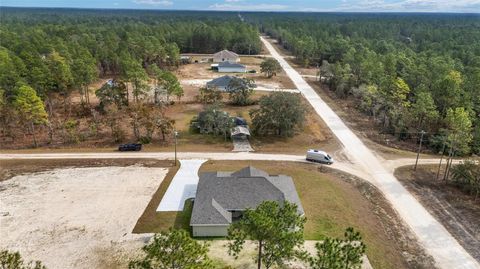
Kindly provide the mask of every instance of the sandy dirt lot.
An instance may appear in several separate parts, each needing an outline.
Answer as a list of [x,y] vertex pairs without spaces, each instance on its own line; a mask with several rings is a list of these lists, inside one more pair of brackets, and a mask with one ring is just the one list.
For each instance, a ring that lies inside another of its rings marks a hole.
[[[256,264],[253,260],[257,253],[257,246],[254,242],[250,241],[246,241],[243,251],[239,255],[238,259],[234,259],[233,257],[228,255],[228,246],[227,248],[228,241],[224,240],[215,240],[210,242],[209,241],[210,246],[209,257],[214,260],[218,264],[227,266],[228,265],[234,268],[247,269],[253,269],[258,268]],[[320,241],[317,241],[308,240],[304,242],[304,249],[312,255],[316,254],[315,244]],[[298,269],[309,268],[302,262],[298,261],[294,261],[286,268],[294,268]],[[373,269],[367,257],[365,255],[363,264],[361,269]]]
[[254,70],[258,73],[220,73],[210,70],[210,65],[213,63],[198,63],[182,65],[175,72],[186,92],[185,97],[188,97],[188,89],[195,87],[198,91],[198,87],[204,86],[206,82],[215,78],[225,75],[232,75],[251,78],[254,79],[257,85],[262,85],[266,88],[279,89],[277,88],[286,89],[294,89],[295,87],[293,83],[283,70],[277,73],[277,75],[271,78],[266,78],[264,74],[260,73],[260,65],[264,58],[260,57],[242,57],[240,63],[247,66],[247,70]]
[[111,166],[109,167],[73,168],[57,169],[38,173],[18,175],[0,183],[0,199],[1,203],[0,226],[2,237],[0,248],[19,251],[26,260],[40,260],[49,268],[108,268],[125,267],[129,257],[139,249],[148,238],[148,235],[131,235],[133,227],[168,171],[166,168],[150,168],[138,166],[119,167]]

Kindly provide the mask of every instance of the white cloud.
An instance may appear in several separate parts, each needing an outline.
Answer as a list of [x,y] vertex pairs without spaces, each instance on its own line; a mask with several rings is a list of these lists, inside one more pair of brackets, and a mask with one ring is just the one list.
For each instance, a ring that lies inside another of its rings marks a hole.
[[286,5],[274,4],[239,4],[223,3],[221,4],[217,3],[209,6],[210,9],[219,10],[240,11],[279,11],[286,10],[290,7]]
[[173,2],[168,0],[134,0],[133,2],[137,4],[143,4],[159,6],[169,6],[173,5]]
[[233,3],[242,1],[244,0],[225,0],[226,3]]

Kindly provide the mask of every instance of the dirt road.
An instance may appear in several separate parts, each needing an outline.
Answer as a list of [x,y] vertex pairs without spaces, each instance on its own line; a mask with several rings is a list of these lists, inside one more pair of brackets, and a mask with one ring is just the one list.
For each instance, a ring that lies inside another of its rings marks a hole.
[[[122,153],[116,152],[110,153],[31,153],[27,154],[15,153],[10,153],[0,154],[0,160],[29,159],[133,159],[154,159],[165,160],[174,158],[173,152],[126,152]],[[226,160],[279,161],[307,162],[304,155],[276,154],[241,152],[230,153],[198,152],[178,152],[178,158],[185,159],[197,159]],[[329,167],[363,178],[370,177],[359,164],[348,159],[342,149],[335,152],[331,153],[336,162]],[[413,165],[416,159],[410,158],[403,158],[394,160],[383,160],[384,164],[392,173],[397,168],[402,166]],[[431,164],[438,163],[438,159],[420,159],[418,164]]]
[[345,124],[340,118],[320,97],[295,69],[292,68],[287,62],[265,38],[261,37],[262,41],[273,57],[277,60],[296,86],[318,114],[337,137],[344,147],[346,154],[362,167],[365,173],[370,176],[364,178],[369,180],[382,191],[385,196],[392,204],[402,218],[409,226],[430,255],[432,255],[436,262],[438,267],[443,268],[480,268],[480,264],[468,254],[442,225],[412,196],[394,176],[390,169],[383,164],[375,155]]
[[[160,159],[162,160],[175,158],[173,152],[126,152],[122,153],[116,152],[110,153],[45,153],[23,154],[0,154],[0,160],[25,159],[132,159]],[[253,161],[258,160],[306,162],[305,155],[271,154],[267,154],[243,152],[234,153],[190,152],[178,152],[178,158],[185,159],[200,159],[223,160],[249,160]],[[363,172],[358,166],[348,160],[344,159],[337,161],[329,167],[348,173],[352,174],[361,178],[365,178],[369,175]],[[404,165],[414,164],[413,158],[409,164],[406,160],[400,164]],[[334,159],[337,159],[335,154],[333,154]]]

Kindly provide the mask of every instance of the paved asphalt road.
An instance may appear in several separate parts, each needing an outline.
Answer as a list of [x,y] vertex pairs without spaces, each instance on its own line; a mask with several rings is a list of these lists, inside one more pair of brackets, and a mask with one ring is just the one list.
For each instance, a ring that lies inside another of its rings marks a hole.
[[307,82],[302,77],[298,72],[291,67],[288,63],[267,40],[262,37],[262,41],[273,57],[277,60],[299,90],[344,146],[346,154],[362,167],[370,176],[366,178],[379,188],[418,238],[420,242],[436,261],[438,267],[447,269],[456,268],[463,268],[468,269],[480,268],[480,264],[468,254],[444,227],[408,192],[394,176],[390,169],[385,165],[374,154],[345,124],[335,112],[327,105]]

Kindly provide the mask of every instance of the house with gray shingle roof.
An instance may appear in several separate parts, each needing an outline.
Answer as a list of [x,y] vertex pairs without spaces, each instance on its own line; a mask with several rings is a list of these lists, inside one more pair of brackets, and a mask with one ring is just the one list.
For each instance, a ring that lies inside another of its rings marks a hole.
[[[243,78],[238,76],[225,75],[220,77],[219,77],[207,82],[206,85],[207,88],[215,88],[221,91],[228,91],[228,87],[231,81],[236,78]],[[255,88],[257,87],[256,84],[253,83],[252,87]]]
[[228,62],[235,63],[240,61],[240,59],[239,55],[231,51],[227,50],[223,50],[218,52],[213,55],[213,60],[215,63]]
[[227,91],[227,88],[229,84],[234,77],[229,75],[224,75],[226,76],[219,77],[207,82],[206,84],[207,88],[216,88],[221,91]]
[[295,203],[298,207],[298,213],[303,215],[304,211],[294,185],[292,178],[285,175],[271,175],[254,167],[249,166],[235,172],[209,172],[200,174],[199,180],[190,223],[194,237],[226,236],[230,224],[241,218],[244,210],[248,208],[255,208],[264,201],[276,201],[281,204],[285,201]]

